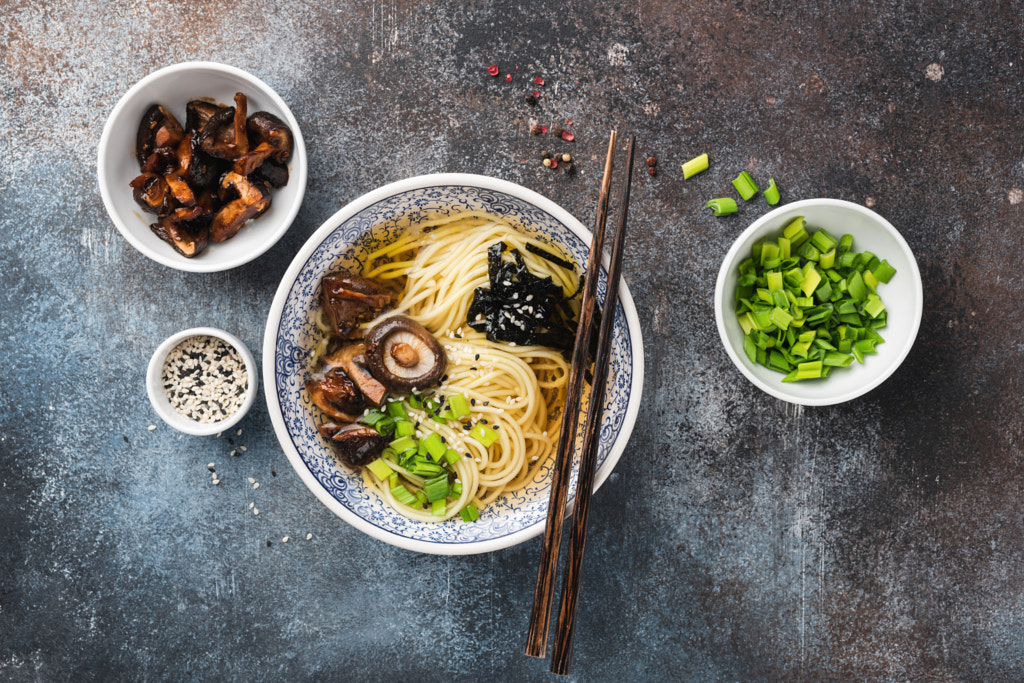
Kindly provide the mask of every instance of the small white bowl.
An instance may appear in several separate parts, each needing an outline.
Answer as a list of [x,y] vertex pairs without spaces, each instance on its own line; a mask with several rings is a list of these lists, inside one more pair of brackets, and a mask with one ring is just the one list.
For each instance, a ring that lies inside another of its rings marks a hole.
[[[285,102],[263,81],[239,69],[221,64],[205,62],[189,62],[166,67],[147,76],[130,88],[114,107],[104,127],[98,148],[97,170],[100,192],[109,215],[121,234],[140,252],[154,261],[175,269],[192,272],[216,272],[236,267],[255,259],[274,245],[287,231],[301,206],[307,180],[307,156],[299,126]],[[140,172],[135,156],[136,133],[142,116],[153,103],[163,104],[184,125],[186,103],[193,99],[208,98],[230,106],[236,91],[247,95],[249,112],[267,111],[281,118],[291,129],[294,145],[287,186],[271,190],[272,204],[266,213],[248,223],[233,237],[223,243],[213,243],[203,252],[191,259],[182,256],[150,230],[149,225],[156,222],[156,216],[145,212],[134,200],[129,184]]]
[[[147,391],[151,404],[158,415],[165,423],[179,431],[193,435],[202,436],[212,435],[232,427],[242,419],[255,402],[259,387],[258,372],[254,358],[242,341],[235,336],[222,330],[209,327],[198,327],[179,332],[166,339],[155,351],[148,365],[146,379]],[[190,419],[175,410],[172,406],[163,387],[162,376],[163,365],[169,353],[184,340],[197,336],[207,336],[219,338],[237,350],[246,368],[248,375],[248,386],[243,403],[238,410],[223,420],[211,423],[201,423]]]
[[[878,214],[862,206],[842,200],[820,198],[794,202],[773,210],[753,223],[737,238],[724,259],[717,279],[714,304],[717,327],[728,355],[746,378],[768,394],[791,403],[806,405],[833,405],[861,396],[881,384],[897,369],[908,354],[917,336],[923,310],[923,289],[920,273],[911,249],[896,229]],[[866,356],[864,365],[854,362],[849,368],[838,368],[827,379],[782,383],[782,374],[750,361],[743,351],[744,334],[734,311],[739,263],[750,255],[753,244],[765,236],[778,236],[786,225],[799,216],[805,217],[808,229],[825,228],[837,238],[844,234],[852,234],[854,252],[870,251],[891,264],[898,272],[889,283],[880,285],[879,292],[888,312],[887,325],[879,331],[886,341],[877,347],[878,353]]]

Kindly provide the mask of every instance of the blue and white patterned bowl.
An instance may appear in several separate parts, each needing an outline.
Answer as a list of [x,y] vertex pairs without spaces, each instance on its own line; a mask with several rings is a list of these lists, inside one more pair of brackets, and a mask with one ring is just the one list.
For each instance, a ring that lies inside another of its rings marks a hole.
[[[367,252],[399,235],[410,222],[466,211],[483,211],[543,240],[556,242],[569,251],[577,262],[585,265],[592,234],[563,209],[536,193],[506,181],[468,174],[440,174],[416,177],[386,185],[354,201],[326,221],[299,251],[283,278],[271,307],[264,339],[263,362],[267,405],[279,440],[293,467],[321,502],[351,525],[378,539],[410,550],[438,554],[474,554],[511,546],[543,532],[550,486],[550,465],[525,488],[486,507],[477,521],[469,524],[458,518],[439,524],[412,521],[394,512],[371,490],[366,488],[358,474],[340,465],[315,427],[314,410],[302,388],[311,371],[311,351],[320,335],[314,323],[321,276],[338,266],[360,269]],[[625,281],[620,286],[613,341],[612,368],[601,431],[596,488],[608,477],[626,446],[638,412],[643,383],[643,351],[638,317]],[[605,263],[599,283],[599,296],[605,296]],[[574,497],[577,473],[573,473],[570,500]]]

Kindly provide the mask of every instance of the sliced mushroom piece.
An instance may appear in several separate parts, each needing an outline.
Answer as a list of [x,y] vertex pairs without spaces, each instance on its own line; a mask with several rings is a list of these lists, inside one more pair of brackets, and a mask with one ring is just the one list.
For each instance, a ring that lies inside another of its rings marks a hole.
[[221,183],[222,188],[233,188],[238,194],[238,198],[229,202],[217,212],[210,226],[210,236],[213,242],[221,242],[235,235],[245,222],[262,214],[270,207],[271,197],[268,189],[258,181],[250,181],[237,173],[228,172]]
[[212,157],[232,161],[248,151],[248,144],[243,123],[241,141],[236,137],[237,128],[236,123],[238,109],[235,107],[225,107],[212,116],[203,128],[199,137],[201,149]]
[[184,132],[180,124],[170,111],[158,104],[153,104],[146,112],[141,121],[137,132],[136,149],[136,158],[141,167],[156,149],[164,147],[175,148],[184,136]]
[[173,172],[178,167],[178,161],[175,147],[162,147],[154,149],[141,166],[142,173],[153,173],[162,175]]
[[260,111],[249,117],[246,126],[251,150],[235,160],[234,171],[247,176],[269,160],[284,164],[291,156],[293,148],[293,138],[289,127],[278,117],[268,112]]
[[393,316],[379,323],[370,330],[365,339],[367,364],[373,376],[387,386],[399,390],[423,389],[437,383],[444,373],[447,361],[443,348],[436,338],[417,322],[405,316]]
[[187,103],[186,108],[186,120],[185,127],[186,131],[193,132],[197,137],[208,121],[223,108],[219,105],[201,100],[192,100]]
[[199,208],[195,207],[189,209],[177,209],[173,213],[161,216],[156,223],[150,225],[151,230],[159,237],[170,244],[174,249],[187,258],[193,258],[204,250],[208,244],[209,229],[204,225],[194,226],[188,222],[198,216]]
[[356,338],[359,334],[358,325],[373,319],[391,303],[391,295],[378,284],[370,280],[339,271],[324,276],[321,283],[321,303],[332,335],[344,339]]
[[173,200],[168,185],[162,176],[154,173],[144,173],[131,181],[130,185],[133,189],[133,196],[135,200],[142,208],[148,212],[160,215],[170,213]]
[[328,440],[343,463],[352,467],[360,467],[373,461],[380,456],[388,441],[371,427],[359,424],[340,424],[333,422],[326,422],[318,426],[318,431]]
[[345,345],[324,358],[324,363],[328,369],[341,368],[349,378],[353,381],[365,398],[375,406],[380,406],[387,392],[387,388],[373,377],[366,367],[365,344],[357,342]]
[[341,368],[333,368],[314,376],[304,384],[314,404],[318,406],[324,413],[336,419],[348,422],[354,422],[358,420],[366,403],[362,393]]
[[265,180],[272,188],[281,188],[288,184],[289,176],[289,171],[287,165],[275,162],[273,159],[268,159],[253,172],[253,177],[259,178]]

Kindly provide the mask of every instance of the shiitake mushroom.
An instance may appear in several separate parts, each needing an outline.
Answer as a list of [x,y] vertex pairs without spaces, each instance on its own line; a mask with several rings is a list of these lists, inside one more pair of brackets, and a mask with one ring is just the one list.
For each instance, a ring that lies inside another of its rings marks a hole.
[[386,319],[373,327],[365,337],[367,364],[373,376],[386,386],[403,391],[420,390],[436,384],[444,374],[447,359],[443,348],[434,336],[421,325],[412,319],[404,316],[395,316]]

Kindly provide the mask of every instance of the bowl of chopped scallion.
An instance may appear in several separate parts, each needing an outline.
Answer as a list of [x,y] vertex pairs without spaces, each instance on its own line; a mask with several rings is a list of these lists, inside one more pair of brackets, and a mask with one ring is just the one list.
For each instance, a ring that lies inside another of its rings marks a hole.
[[923,311],[923,287],[915,258],[906,241],[890,223],[872,210],[846,201],[822,198],[797,201],[774,210],[754,222],[737,238],[724,259],[716,282],[715,309],[717,326],[726,351],[743,375],[766,393],[789,402],[804,405],[834,405],[863,395],[890,377],[907,356],[915,340]]

